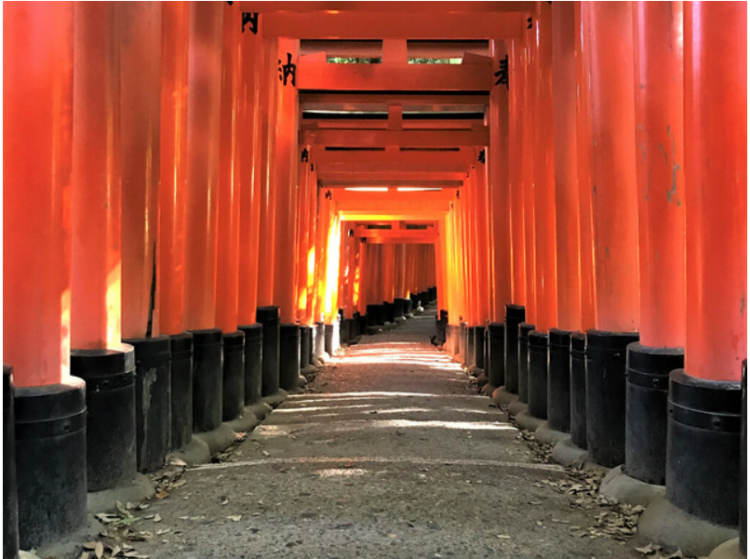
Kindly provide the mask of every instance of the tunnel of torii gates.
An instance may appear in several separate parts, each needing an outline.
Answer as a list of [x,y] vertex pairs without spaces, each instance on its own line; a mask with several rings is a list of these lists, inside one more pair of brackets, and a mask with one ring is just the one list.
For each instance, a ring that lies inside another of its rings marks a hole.
[[[17,488],[17,530],[22,548],[56,541],[85,522],[87,494],[117,487],[164,464],[165,456],[246,413],[260,402],[297,389],[300,373],[361,334],[437,303],[436,343],[467,368],[484,372],[497,399],[517,400],[596,463],[666,489],[667,504],[712,525],[736,529],[745,506],[741,378],[746,351],[747,6],[741,2],[236,2],[12,3],[3,4],[4,355],[5,488]],[[11,491],[4,500],[6,545],[13,545],[16,500]]]

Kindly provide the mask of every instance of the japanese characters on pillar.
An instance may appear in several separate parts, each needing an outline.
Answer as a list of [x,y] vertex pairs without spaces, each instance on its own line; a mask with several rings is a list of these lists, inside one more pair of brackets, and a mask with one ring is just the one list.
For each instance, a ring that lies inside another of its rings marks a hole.
[[[253,325],[256,321],[256,310],[258,306],[258,295],[259,273],[258,265],[261,199],[261,176],[262,158],[261,139],[262,125],[261,121],[263,114],[260,101],[261,74],[263,67],[263,40],[258,35],[258,14],[249,14],[244,11],[241,15],[242,24],[240,41],[241,59],[241,89],[238,133],[240,197],[239,254],[238,279],[239,284],[238,303],[238,325]],[[250,20],[246,15],[254,15],[254,20]],[[233,24],[237,26],[237,20],[233,17]],[[247,27],[249,23],[253,23],[253,27]]]
[[274,276],[273,302],[280,307],[280,316],[282,324],[293,324],[296,320],[296,281],[295,266],[297,261],[296,240],[296,229],[298,225],[297,202],[298,157],[299,97],[296,85],[296,61],[299,50],[299,40],[279,38],[277,49],[277,60],[276,109],[274,121],[275,132],[272,168],[270,172],[271,186],[275,193]]
[[73,2],[54,3],[17,3],[3,7],[3,31],[4,105],[14,110],[4,110],[3,149],[3,261],[4,271],[3,294],[3,322],[4,362],[13,366],[13,384],[18,387],[39,386],[61,383],[69,376],[70,344],[70,218],[73,88]]
[[[691,376],[716,380],[740,380],[742,360],[747,356],[747,79],[747,54],[746,43],[747,5],[743,3],[692,2],[685,5],[684,21],[685,89],[684,94],[685,122],[686,288],[688,318],[685,351],[685,372]],[[674,196],[671,190],[660,196]]]
[[492,279],[490,286],[492,306],[490,319],[495,322],[503,322],[506,304],[512,303],[511,224],[509,170],[509,78],[508,69],[509,61],[505,43],[498,40],[494,40],[489,42],[493,64],[500,67],[500,77],[490,92],[489,105],[489,121],[490,141],[487,165],[489,193],[488,209],[490,213],[491,263]]

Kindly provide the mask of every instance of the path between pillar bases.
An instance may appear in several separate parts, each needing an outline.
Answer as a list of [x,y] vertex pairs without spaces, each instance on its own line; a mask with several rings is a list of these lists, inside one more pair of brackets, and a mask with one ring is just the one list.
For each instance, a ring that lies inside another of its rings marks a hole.
[[624,545],[608,537],[585,538],[574,534],[595,525],[596,509],[574,508],[571,495],[559,494],[547,482],[566,478],[559,466],[538,463],[506,416],[472,386],[467,375],[429,342],[434,331],[435,311],[429,311],[390,332],[364,337],[326,365],[305,394],[292,396],[249,436],[225,462],[190,468],[183,474],[186,483],[138,514],[158,513],[162,521],[151,526],[152,520],[140,521],[140,530],[171,530],[146,542],[132,543],[138,551],[153,558],[375,558],[623,558],[641,557],[631,540]]

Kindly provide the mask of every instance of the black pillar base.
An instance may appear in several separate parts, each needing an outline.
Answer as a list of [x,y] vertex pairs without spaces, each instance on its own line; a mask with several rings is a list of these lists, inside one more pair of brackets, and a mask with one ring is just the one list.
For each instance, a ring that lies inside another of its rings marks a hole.
[[263,345],[262,368],[262,397],[270,396],[277,393],[279,389],[279,331],[280,325],[279,308],[276,306],[257,307],[256,316],[256,320],[263,325]]
[[170,450],[178,450],[185,448],[190,442],[192,436],[193,408],[193,336],[188,332],[170,336],[171,356],[170,386],[171,416]]
[[133,346],[135,351],[136,381],[136,445],[137,469],[141,472],[152,472],[163,466],[170,445],[171,415],[171,394],[170,363],[171,357],[170,338],[165,335],[153,338],[126,339],[122,341]]
[[[39,387],[16,388],[14,403],[19,542],[22,549],[29,549],[56,542],[84,526],[87,521],[87,500],[86,385],[82,379],[70,376],[64,383]],[[135,473],[135,457],[133,440],[132,472]],[[134,411],[132,433],[134,437]]]
[[586,385],[587,441],[590,459],[597,464],[610,468],[623,464],[625,460],[625,439],[626,387],[625,377],[627,345],[638,341],[639,337],[637,333],[588,330],[587,336]]
[[462,365],[465,365],[468,359],[468,322],[461,322],[459,326],[459,355],[462,361]]
[[316,322],[315,328],[314,349],[314,354],[316,359],[323,359],[325,352],[325,326],[324,322]]
[[298,325],[294,324],[282,324],[280,327],[280,387],[288,392],[296,392],[299,386],[300,356],[299,350],[300,344],[300,333]]
[[549,354],[547,394],[547,412],[548,426],[554,430],[566,433],[570,432],[570,404],[571,400],[570,381],[570,346],[571,332],[552,328],[549,332]]
[[395,323],[395,313],[394,304],[386,301],[383,303],[385,316],[385,321],[391,323]]
[[303,369],[310,367],[310,359],[312,348],[311,349],[312,339],[312,331],[311,327],[302,325],[300,328],[300,368]]
[[394,319],[404,319],[404,300],[400,298],[395,298],[393,302],[394,312]]
[[468,369],[475,366],[476,352],[476,339],[477,327],[467,326],[467,342],[466,353],[464,361],[464,367]]
[[446,341],[444,345],[444,351],[452,357],[457,354],[456,341],[456,334],[457,328],[455,325],[447,324],[446,327]]
[[490,323],[487,330],[488,336],[488,353],[488,364],[487,371],[489,384],[494,387],[499,387],[505,384],[505,323]]
[[368,304],[366,308],[366,326],[369,328],[373,328],[377,326],[378,322],[378,305],[372,304]]
[[436,340],[437,344],[441,346],[445,345],[447,338],[448,311],[444,309],[439,310],[439,315],[436,320]]
[[384,304],[375,305],[376,315],[376,325],[380,326],[384,326],[386,321],[386,312]]
[[414,308],[413,305],[411,298],[403,298],[404,304],[404,312],[405,316],[409,317],[413,317]]
[[528,337],[529,333],[535,330],[535,325],[523,322],[518,327],[518,391],[519,401],[523,403],[528,403],[529,393],[528,366],[528,358],[529,354],[528,347]]
[[197,330],[190,331],[193,335],[193,432],[209,432],[219,427],[222,422],[223,404],[222,331],[216,327],[211,329]]
[[541,419],[547,418],[548,350],[548,334],[536,331],[533,331],[528,334],[528,411],[531,416]]
[[506,305],[505,326],[505,390],[512,394],[517,394],[519,389],[518,371],[519,367],[518,356],[518,326],[525,321],[525,307],[518,305],[510,305]]
[[684,368],[684,351],[680,348],[656,348],[644,346],[639,343],[632,343],[627,347],[626,368],[626,410],[625,461],[624,472],[634,478],[649,484],[664,485],[666,472],[667,427],[667,408],[669,381],[669,375],[672,370]]
[[71,350],[71,373],[86,382],[86,394],[87,422],[86,435],[88,491],[94,492],[113,488],[132,479],[137,471],[136,464],[135,356],[133,347],[122,343],[118,349]]
[[259,322],[251,325],[239,326],[238,330],[242,331],[245,337],[244,354],[244,403],[247,407],[261,400],[262,396],[262,359],[263,327]]
[[677,507],[697,517],[715,524],[736,528],[739,522],[739,507],[730,505],[736,503],[740,489],[740,459],[742,419],[742,391],[740,382],[712,381],[688,376],[684,370],[678,369],[670,373],[669,381],[666,492],[667,499]]
[[476,326],[474,329],[474,366],[479,369],[485,370],[485,334],[486,326]]
[[243,410],[245,398],[244,392],[245,380],[245,366],[244,362],[245,346],[244,332],[238,331],[223,334],[223,373],[222,396],[222,421],[227,422],[239,418]]
[[19,550],[18,523],[18,507],[15,446],[14,397],[14,390],[12,382],[12,368],[4,364],[3,369],[3,461],[4,465],[3,476],[3,557],[9,559],[17,559]]
[[571,440],[579,449],[587,450],[587,425],[586,402],[586,336],[581,332],[575,332],[571,334],[570,351],[571,358],[570,363],[570,428]]
[[743,555],[747,556],[747,359],[744,359],[742,367],[742,407],[741,450],[740,487],[739,498],[740,504],[739,541],[740,549]]

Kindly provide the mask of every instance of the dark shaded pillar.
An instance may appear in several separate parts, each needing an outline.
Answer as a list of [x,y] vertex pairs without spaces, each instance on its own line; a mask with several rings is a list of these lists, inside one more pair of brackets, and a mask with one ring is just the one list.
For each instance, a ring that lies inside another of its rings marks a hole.
[[625,380],[626,350],[628,344],[638,341],[639,335],[635,333],[589,330],[587,334],[586,388],[587,438],[589,456],[592,461],[606,467],[613,467],[623,464],[625,460],[625,444],[626,384]]
[[528,358],[529,354],[528,347],[528,339],[529,333],[535,330],[535,325],[524,323],[519,324],[518,329],[518,391],[519,401],[523,403],[528,403],[529,393],[528,367],[529,363]]
[[667,436],[667,409],[670,371],[684,367],[684,354],[681,349],[667,348],[652,348],[633,342],[627,348],[626,371],[627,376],[626,393],[625,472],[630,476],[650,484],[664,485],[665,479]]
[[18,527],[18,503],[16,469],[14,407],[14,388],[12,382],[12,368],[4,364],[3,369],[3,460],[4,464],[3,479],[3,557],[9,559],[17,559],[19,550]]
[[554,430],[567,433],[570,431],[570,405],[571,401],[570,378],[571,374],[570,367],[570,348],[571,332],[552,328],[549,332],[549,352],[547,402],[547,412],[548,426]]
[[122,483],[130,481],[136,473],[136,435],[135,356],[133,347],[127,344],[121,344],[121,349],[71,350],[70,372],[86,381],[86,454],[88,491],[92,492],[113,488]]
[[239,331],[223,334],[223,373],[222,396],[222,421],[231,421],[240,417],[244,406],[245,398],[245,365],[244,361],[245,351],[245,337],[243,331]]
[[300,368],[300,334],[299,327],[295,324],[284,324],[280,326],[280,387],[288,392],[296,392],[299,384]]
[[246,406],[251,405],[259,401],[262,397],[262,360],[263,326],[259,323],[245,326],[240,326],[239,330],[243,332],[245,337],[244,354],[244,403]]
[[[279,333],[280,325],[279,310],[277,306],[258,307],[256,314],[256,320],[263,325],[262,394],[263,398],[277,393],[279,388]],[[321,343],[321,353],[323,347]]]
[[163,466],[170,445],[171,415],[171,342],[169,336],[161,336],[154,338],[147,338],[123,340],[123,342],[133,346],[135,351],[136,405],[136,444],[137,470],[143,472],[151,472]]
[[518,374],[519,365],[518,358],[518,326],[525,321],[525,307],[518,305],[506,305],[505,328],[505,390],[512,394],[517,394],[519,389]]
[[528,334],[528,410],[529,414],[536,418],[543,419],[547,419],[548,357],[548,335],[537,331],[533,331]]
[[586,381],[586,336],[581,332],[575,332],[571,334],[570,353],[571,357],[570,364],[570,428],[571,440],[578,448],[587,449]]
[[[17,476],[19,544],[22,549],[29,549],[58,541],[85,525],[87,517],[86,385],[82,379],[70,376],[65,382],[41,387],[16,388],[14,404],[16,443],[16,472]],[[132,445],[132,472],[135,468],[134,441]],[[131,433],[134,439],[134,414]]]
[[223,382],[222,353],[223,338],[221,330],[216,328],[191,331],[193,338],[193,432],[208,432],[218,428],[222,422],[223,408]]
[[191,333],[187,332],[170,336],[171,359],[170,372],[170,402],[171,421],[170,450],[180,450],[188,445],[192,436],[193,414],[193,337]]

